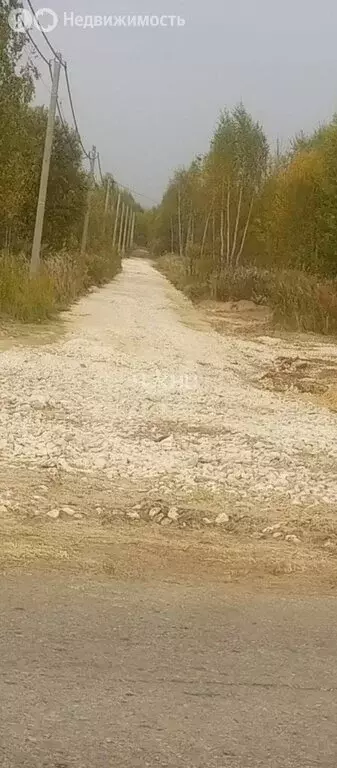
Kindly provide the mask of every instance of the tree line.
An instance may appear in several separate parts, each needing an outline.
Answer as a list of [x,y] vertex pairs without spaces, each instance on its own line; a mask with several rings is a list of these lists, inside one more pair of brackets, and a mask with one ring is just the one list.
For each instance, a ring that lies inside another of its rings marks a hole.
[[[19,3],[12,0],[0,0],[0,249],[7,247],[14,251],[29,250],[33,235],[47,119],[47,108],[32,105],[36,82],[39,77],[36,55],[27,35],[14,33],[7,22],[10,8],[18,7]],[[88,172],[83,167],[83,155],[78,135],[66,122],[57,117],[55,129],[48,190],[44,231],[44,248],[52,250],[77,247],[80,242],[87,201],[87,192],[90,181]],[[117,185],[111,177],[112,203],[120,191],[125,203],[131,203],[136,207],[133,198],[127,191],[119,190]],[[102,184],[96,184],[95,193],[97,198],[95,206],[98,211],[104,206],[99,204],[106,178]],[[89,245],[95,246],[97,232],[94,225]]]
[[337,295],[335,279],[337,274],[337,115],[309,135],[302,133],[295,137],[286,153],[271,149],[262,127],[240,103],[232,111],[224,110],[221,114],[207,153],[196,157],[188,168],[179,168],[170,180],[160,205],[147,213],[144,224],[150,246],[155,254],[172,253],[177,258],[165,261],[166,267],[175,282],[193,296],[211,295],[215,298],[259,298],[275,305],[277,316],[300,328],[329,332],[337,329]]
[[[0,0],[0,313],[14,314],[22,319],[30,319],[35,312],[27,295],[35,293],[26,278],[33,238],[48,111],[46,107],[34,105],[34,93],[39,76],[37,55],[27,35],[13,31],[8,22],[9,11],[20,6],[18,0]],[[120,267],[120,255],[117,248],[112,247],[118,196],[125,205],[131,205],[134,210],[139,209],[130,193],[119,186],[110,174],[95,182],[91,200],[90,222],[85,263],[80,262],[80,249],[89,191],[93,184],[89,172],[85,167],[81,142],[76,130],[58,116],[55,126],[43,232],[42,255],[42,272],[37,293],[39,297],[40,314],[49,315],[50,311],[66,305],[91,284],[110,279]],[[41,292],[46,296],[45,309],[43,299]],[[109,197],[107,206],[108,184]]]

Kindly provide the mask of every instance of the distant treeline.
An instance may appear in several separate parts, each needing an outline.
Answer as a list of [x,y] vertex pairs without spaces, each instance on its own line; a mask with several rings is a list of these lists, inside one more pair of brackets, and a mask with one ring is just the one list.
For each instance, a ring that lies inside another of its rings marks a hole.
[[160,206],[147,213],[142,222],[154,254],[173,253],[179,257],[171,262],[171,277],[194,296],[209,295],[219,298],[255,298],[268,301],[277,307],[277,316],[300,328],[329,332],[337,329],[337,302],[335,278],[337,274],[337,116],[309,136],[302,134],[295,138],[287,152],[271,151],[262,126],[249,115],[243,105],[239,104],[231,111],[225,110],[221,115],[207,154],[195,158],[189,168],[178,169],[169,184]]

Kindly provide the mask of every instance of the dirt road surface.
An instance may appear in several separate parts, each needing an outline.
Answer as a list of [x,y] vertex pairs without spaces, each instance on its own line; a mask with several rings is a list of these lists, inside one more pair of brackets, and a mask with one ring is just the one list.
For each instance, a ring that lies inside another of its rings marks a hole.
[[183,768],[335,768],[337,756],[336,719],[337,715],[336,600],[288,600],[232,597],[221,588],[166,585],[132,585],[100,580],[24,577],[0,579],[2,614],[0,633],[1,686],[0,764],[4,768]]

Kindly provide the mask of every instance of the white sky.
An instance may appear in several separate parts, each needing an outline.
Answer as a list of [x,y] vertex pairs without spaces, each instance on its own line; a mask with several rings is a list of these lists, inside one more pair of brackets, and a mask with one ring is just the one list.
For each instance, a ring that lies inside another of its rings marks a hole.
[[[220,109],[242,100],[253,116],[262,122],[269,138],[274,141],[278,135],[284,143],[301,128],[308,131],[337,111],[337,3],[332,0],[284,0],[280,3],[270,0],[123,0],[82,0],[76,3],[46,0],[46,4],[58,13],[62,21],[50,37],[53,45],[61,51],[68,62],[75,104],[82,137],[88,147],[95,143],[100,151],[104,171],[112,172],[119,181],[159,201],[171,173],[179,165],[189,163],[195,154],[206,152]],[[178,28],[110,28],[82,29],[63,25],[63,12],[79,14],[93,14],[179,14],[186,19],[186,26]],[[60,92],[66,117],[71,119],[63,82]],[[33,34],[45,54],[48,50],[38,31]],[[41,83],[38,89],[38,100],[46,99],[46,91]],[[47,67],[41,62],[44,81],[48,82]],[[36,9],[45,5],[41,0],[33,0]]]

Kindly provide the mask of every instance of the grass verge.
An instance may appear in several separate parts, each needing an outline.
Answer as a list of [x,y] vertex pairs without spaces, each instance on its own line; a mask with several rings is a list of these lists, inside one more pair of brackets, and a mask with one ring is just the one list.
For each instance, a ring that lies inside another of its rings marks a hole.
[[330,335],[337,334],[337,280],[329,280],[297,270],[270,270],[243,266],[232,270],[228,269],[223,270],[220,275],[203,269],[203,265],[196,263],[192,274],[187,270],[184,262],[176,255],[165,255],[156,260],[157,267],[178,289],[183,291],[188,297],[195,301],[208,298],[224,301],[252,300],[259,304],[268,305],[272,310],[275,323],[289,329]]
[[111,280],[121,268],[120,258],[117,253],[111,251],[98,254],[89,254],[83,261],[77,253],[60,252],[44,261],[37,277],[30,278],[28,261],[23,257],[11,256],[0,254],[0,316],[22,322],[34,322],[47,320],[55,316],[58,312],[67,308],[79,297],[85,293],[94,285],[99,286]]

